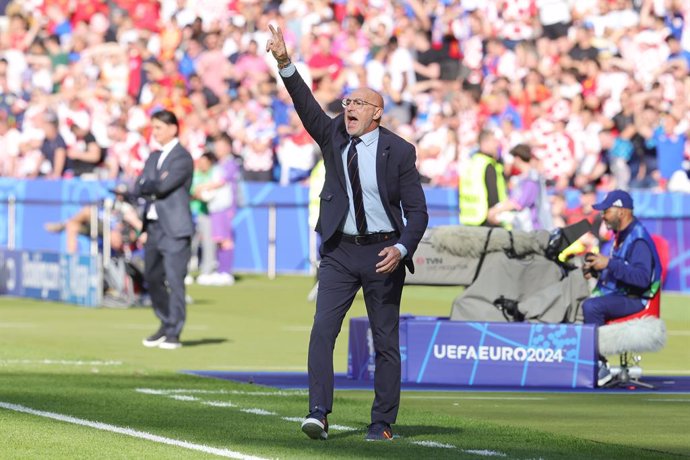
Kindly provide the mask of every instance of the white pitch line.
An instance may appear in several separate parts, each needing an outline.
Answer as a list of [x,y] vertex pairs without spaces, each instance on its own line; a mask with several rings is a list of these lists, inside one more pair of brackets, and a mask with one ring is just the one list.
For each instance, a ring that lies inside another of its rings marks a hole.
[[223,457],[245,460],[261,459],[261,457],[257,457],[244,454],[227,449],[218,448],[176,439],[161,436],[150,433],[100,422],[91,421],[57,413],[42,411],[19,405],[0,401],[0,408],[47,418],[115,433],[164,444],[202,452]]
[[120,361],[94,361],[72,360],[57,360],[47,359],[39,360],[17,359],[12,359],[8,360],[0,360],[0,365],[20,364],[35,365],[62,365],[85,366],[118,366],[124,364]]
[[[141,393],[166,396],[176,400],[193,402],[196,401],[202,404],[217,407],[223,407],[238,408],[235,404],[229,402],[213,401],[205,401],[195,397],[181,395],[180,393],[193,393],[234,394],[252,395],[257,392],[237,392],[222,390],[203,390],[181,389],[167,390],[147,389],[141,388],[135,390]],[[258,408],[239,408],[240,412],[257,415],[272,416],[279,416],[281,420],[292,422],[302,422],[304,418],[298,417],[280,417],[277,413]],[[445,444],[432,441],[410,441],[414,444],[426,447],[457,449],[457,447],[449,444]],[[505,453],[489,450],[467,450],[459,449],[463,452],[483,456],[493,456],[506,457]],[[360,431],[359,429],[347,426],[334,424],[328,427],[338,431]],[[505,398],[501,397],[497,398],[482,397],[478,399],[546,399],[544,398]],[[293,395],[296,393],[289,393]]]
[[172,394],[174,395],[166,395],[169,397],[176,400],[183,401],[199,401],[199,398],[198,398],[191,396],[176,394]]
[[[136,389],[137,392],[154,395],[166,396],[176,400],[195,402],[214,407],[222,407],[237,408],[240,412],[257,415],[266,416],[276,416],[285,421],[301,423],[304,419],[301,417],[293,417],[281,416],[274,412],[259,408],[242,408],[230,402],[214,401],[205,401],[195,397],[181,395],[180,393],[188,392],[193,393],[211,393],[226,392],[223,390],[186,390],[182,389],[168,390],[144,389]],[[433,441],[422,440],[418,441],[409,441],[413,444],[425,447],[453,449],[458,449],[465,453],[482,456],[490,456],[507,457],[505,453],[489,450],[470,450],[460,449],[456,446],[449,444],[445,444]],[[358,428],[336,424],[331,424],[328,428],[338,431],[363,431]],[[482,398],[485,399],[507,399],[505,398]]]
[[[362,431],[360,429],[348,426],[337,424],[331,424],[333,425],[329,425],[329,427],[338,431]],[[300,418],[300,422],[304,421],[303,417],[301,420]]]
[[[179,401],[198,402],[202,404],[214,407],[219,407],[236,408],[241,412],[257,415],[263,415],[278,416],[279,414],[259,408],[241,408],[232,402],[214,401],[205,401],[195,397],[184,395],[180,393],[213,394],[218,394],[255,395],[256,392],[248,392],[217,390],[195,390],[187,389],[165,390],[149,389],[139,388],[134,391],[146,394],[165,396]],[[342,425],[334,424],[328,427],[340,431],[358,431],[357,428]],[[279,417],[287,421],[301,422],[305,419],[301,417]],[[262,393],[258,396],[264,396],[267,394],[273,395],[276,393]],[[288,394],[294,396],[295,393]]]
[[411,441],[411,444],[419,445],[425,447],[445,448],[446,449],[454,449],[457,447],[456,446],[433,441]]
[[221,390],[211,390],[189,389],[162,389],[138,388],[135,391],[146,394],[159,395],[182,394],[223,394],[232,395],[255,396],[272,396],[291,397],[296,396],[305,395],[307,394],[304,390],[290,391],[278,391],[274,392],[260,391]]
[[508,456],[504,453],[495,451],[487,450],[463,450],[463,452],[484,456],[494,456],[505,457]]
[[274,412],[273,412],[258,408],[242,408],[244,409],[240,409],[239,408],[240,412],[252,414],[257,415],[270,416],[274,416],[279,415]]
[[213,407],[225,407],[230,408],[237,407],[236,405],[230,402],[216,401],[203,401],[202,404],[207,405]]
[[504,457],[508,456],[504,453],[490,450],[472,450],[460,449],[453,445],[432,441],[411,441],[412,444],[419,445],[425,447],[439,448],[450,449],[458,449],[462,452],[481,456],[493,456]]
[[[139,391],[143,389],[137,389],[136,391],[147,394],[165,396],[178,401],[195,402],[214,407],[236,408],[241,412],[257,415],[270,416],[276,416],[280,415],[274,412],[259,408],[241,408],[235,404],[230,402],[214,401],[205,401],[196,397],[183,395],[178,393],[170,394],[165,394],[165,390],[159,390]],[[329,428],[339,431],[358,431],[357,428],[342,425],[334,424],[329,426]],[[297,422],[301,423],[304,419],[300,417],[279,417],[283,420]]]
[[690,399],[658,399],[648,398],[650,399],[646,399],[646,401],[655,402],[677,402],[690,403]]

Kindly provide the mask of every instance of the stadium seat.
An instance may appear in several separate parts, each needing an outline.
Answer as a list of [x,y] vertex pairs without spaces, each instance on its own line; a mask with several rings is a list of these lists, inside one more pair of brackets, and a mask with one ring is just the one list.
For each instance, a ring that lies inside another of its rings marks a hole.
[[[605,325],[598,328],[599,353],[605,356],[618,354],[620,358],[620,366],[610,368],[614,378],[604,387],[627,386],[641,386],[647,388],[654,388],[649,384],[641,381],[642,369],[639,364],[641,360],[640,353],[660,351],[664,346],[666,339],[666,331],[665,324],[660,317],[661,287],[644,309],[634,314],[608,321]],[[661,283],[663,287],[669,261],[669,244],[663,237],[655,234],[652,238],[657,249],[662,267]]]

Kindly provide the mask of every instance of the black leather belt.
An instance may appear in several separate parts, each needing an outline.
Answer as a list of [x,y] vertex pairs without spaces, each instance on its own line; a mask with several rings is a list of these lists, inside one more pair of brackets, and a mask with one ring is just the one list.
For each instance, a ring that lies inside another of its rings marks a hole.
[[391,240],[397,237],[397,234],[394,232],[388,232],[384,233],[375,233],[363,235],[350,235],[339,233],[341,241],[361,246],[373,244]]

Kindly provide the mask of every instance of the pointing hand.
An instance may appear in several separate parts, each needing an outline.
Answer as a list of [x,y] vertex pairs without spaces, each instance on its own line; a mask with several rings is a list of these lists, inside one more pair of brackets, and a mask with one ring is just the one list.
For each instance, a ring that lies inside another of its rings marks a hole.
[[280,68],[288,65],[290,61],[285,43],[281,29],[278,27],[274,28],[270,23],[268,26],[272,37],[268,41],[266,47],[266,51],[272,53]]

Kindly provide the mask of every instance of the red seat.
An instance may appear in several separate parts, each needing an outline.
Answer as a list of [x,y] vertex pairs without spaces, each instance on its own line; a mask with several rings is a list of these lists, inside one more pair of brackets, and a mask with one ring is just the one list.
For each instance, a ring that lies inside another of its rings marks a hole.
[[[606,350],[614,351],[620,355],[620,365],[616,368],[611,368],[612,380],[604,385],[605,387],[624,386],[630,388],[638,386],[653,388],[650,384],[641,381],[642,369],[639,365],[642,357],[637,353],[660,350],[665,345],[666,335],[664,322],[660,318],[660,303],[662,287],[658,291],[643,310],[634,314],[608,321],[605,325],[598,329],[599,351],[604,354],[609,354]],[[659,257],[661,265],[661,286],[665,280],[669,259],[669,246],[667,241],[659,235],[652,235]]]
[[638,312],[633,314],[618,318],[606,321],[606,325],[624,322],[634,319],[650,316],[660,318],[660,305],[661,289],[659,289],[654,296],[648,303],[645,308]]
[[660,316],[660,307],[661,287],[665,281],[670,255],[668,241],[661,236],[653,233],[651,236],[655,244],[659,257],[661,265],[661,285],[659,289],[644,309],[636,313],[607,321],[606,324],[612,324],[619,323],[642,317],[651,316],[659,318]]

